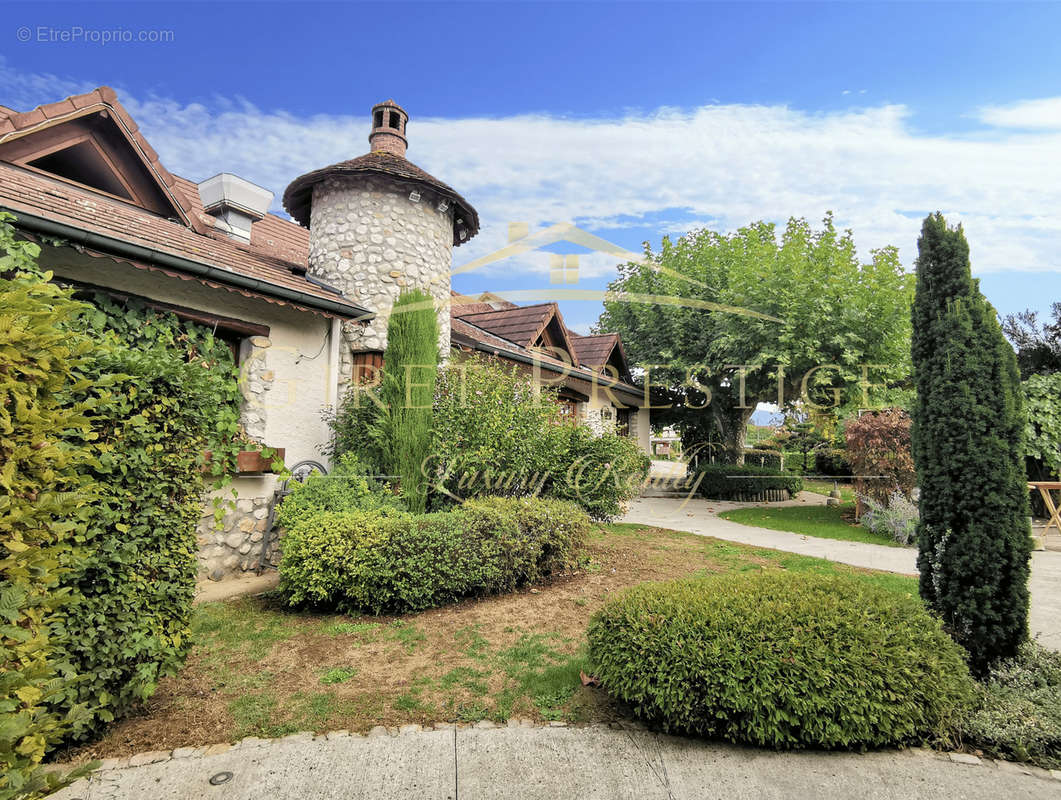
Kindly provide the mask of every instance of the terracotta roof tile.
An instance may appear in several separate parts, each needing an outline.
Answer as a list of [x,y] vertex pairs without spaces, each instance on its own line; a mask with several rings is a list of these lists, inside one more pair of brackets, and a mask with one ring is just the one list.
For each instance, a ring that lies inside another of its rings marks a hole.
[[618,334],[611,333],[601,335],[581,336],[572,334],[570,338],[578,356],[579,362],[588,366],[598,368],[606,364],[619,339]]
[[217,238],[199,233],[179,222],[166,219],[134,206],[10,165],[0,163],[0,207],[40,216],[84,230],[163,252],[317,297],[348,305],[352,317],[363,311],[344,297],[291,272],[291,263],[241,245],[227,238]]
[[529,347],[556,311],[555,304],[546,303],[505,309],[484,311],[477,313],[459,313],[458,316],[477,327],[523,347]]
[[52,119],[71,113],[77,110],[70,98],[41,106],[40,109],[48,119]]
[[451,335],[455,344],[469,346],[504,358],[506,354],[517,357],[512,360],[532,358],[537,361],[542,368],[552,372],[569,376],[583,382],[616,388],[631,396],[641,397],[643,392],[642,388],[623,381],[617,381],[607,376],[601,376],[596,370],[581,366],[573,366],[539,351],[520,346],[473,324],[468,319],[451,315]]

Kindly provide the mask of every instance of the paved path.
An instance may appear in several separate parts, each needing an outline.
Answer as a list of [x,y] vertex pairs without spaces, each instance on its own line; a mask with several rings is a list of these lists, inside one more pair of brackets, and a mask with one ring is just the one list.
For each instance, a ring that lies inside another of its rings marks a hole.
[[[685,531],[721,539],[827,559],[856,566],[912,575],[917,574],[915,549],[818,538],[754,527],[728,521],[717,516],[719,512],[753,505],[700,499],[642,498],[631,503],[630,509],[621,521],[638,523]],[[1044,646],[1061,651],[1061,551],[1034,551],[1032,557],[1030,629]],[[796,500],[788,501],[785,505],[822,504],[826,498],[803,491]]]
[[[273,741],[246,740],[235,747],[214,746],[215,753],[177,751],[133,757],[143,764],[101,771],[53,796],[57,800],[222,800],[339,800],[409,798],[428,800],[539,800],[692,800],[754,798],[828,798],[836,800],[935,800],[942,798],[1036,800],[1061,796],[1061,773],[961,756],[972,763],[961,763],[946,755],[918,749],[865,754],[837,753],[778,753],[662,736],[642,730],[593,726],[585,728],[446,729],[362,737],[341,733],[314,738],[308,733]],[[227,781],[212,786],[224,773],[232,773]]]

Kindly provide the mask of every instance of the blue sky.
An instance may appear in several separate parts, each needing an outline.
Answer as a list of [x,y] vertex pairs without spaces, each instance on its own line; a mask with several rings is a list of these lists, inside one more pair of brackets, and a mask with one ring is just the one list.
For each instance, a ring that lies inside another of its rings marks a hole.
[[[965,224],[986,294],[1004,313],[1061,300],[1061,131],[1061,6],[1052,4],[558,3],[183,4],[6,4],[0,35],[0,103],[22,109],[103,84],[113,85],[169,169],[197,181],[223,170],[238,173],[277,192],[301,172],[365,152],[368,111],[373,103],[392,96],[411,113],[409,158],[462,192],[480,211],[484,231],[454,255],[456,267],[505,244],[508,221],[526,221],[534,228],[570,220],[629,249],[705,224],[726,231],[760,218],[781,222],[791,214],[818,220],[830,209],[863,250],[893,243],[911,264],[921,216],[937,208]],[[538,254],[454,280],[463,291],[548,288],[548,256]],[[63,35],[98,39],[107,31],[172,31],[166,43],[62,41]],[[580,288],[600,289],[613,273],[614,258],[583,255]],[[593,302],[568,302],[563,309],[572,326],[585,330],[600,310]]]

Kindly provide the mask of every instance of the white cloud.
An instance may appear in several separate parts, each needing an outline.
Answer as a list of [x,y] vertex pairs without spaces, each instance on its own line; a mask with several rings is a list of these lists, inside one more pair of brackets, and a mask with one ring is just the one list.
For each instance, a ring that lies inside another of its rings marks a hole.
[[984,123],[998,127],[1061,131],[1061,96],[1037,99],[1025,100],[1008,105],[998,106],[986,106],[979,109],[978,116]]
[[[635,226],[673,233],[703,222],[727,231],[761,218],[782,223],[792,215],[817,220],[832,209],[840,226],[852,228],[862,251],[888,244],[898,245],[905,263],[912,264],[922,216],[937,209],[965,225],[977,271],[1061,271],[1061,131],[1026,132],[997,129],[979,137],[918,134],[908,122],[909,110],[902,105],[883,105],[815,114],[788,107],[728,104],[588,120],[530,114],[486,119],[417,118],[415,107],[409,129],[411,159],[458,190],[480,211],[483,232],[454,255],[457,266],[506,245],[508,221],[527,221],[536,226],[570,219],[613,239],[619,229]],[[190,104],[163,97],[132,97],[118,86],[119,95],[169,169],[197,181],[223,170],[234,172],[277,192],[277,204],[288,181],[306,171],[366,152],[367,114],[299,116],[280,110],[263,110],[237,97]],[[17,73],[0,61],[0,102],[22,109],[87,87],[60,77]],[[549,257],[539,254],[491,268],[545,274]],[[582,255],[583,276],[611,274],[610,257]],[[981,110],[985,120],[1017,119],[1010,110]]]

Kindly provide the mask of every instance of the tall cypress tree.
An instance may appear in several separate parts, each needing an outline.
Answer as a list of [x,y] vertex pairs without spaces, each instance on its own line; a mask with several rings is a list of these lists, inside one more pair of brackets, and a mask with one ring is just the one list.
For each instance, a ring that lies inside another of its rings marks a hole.
[[400,477],[403,495],[410,510],[416,512],[425,511],[428,486],[421,467],[429,454],[432,439],[433,421],[432,406],[439,359],[438,322],[432,298],[422,291],[402,292],[394,305],[388,323],[387,344],[384,356],[381,399],[387,410],[380,417],[377,434],[385,465],[389,472]]
[[918,534],[920,593],[930,608],[940,615],[951,635],[969,651],[972,668],[981,673],[999,658],[1012,655],[1027,635],[1030,538],[1028,497],[1023,459],[1023,413],[1018,370],[1014,352],[1004,338],[994,310],[979,291],[979,282],[971,277],[968,245],[961,228],[949,228],[940,213],[926,217],[918,243],[917,283],[913,314],[912,357],[917,390],[912,441],[921,492]]

